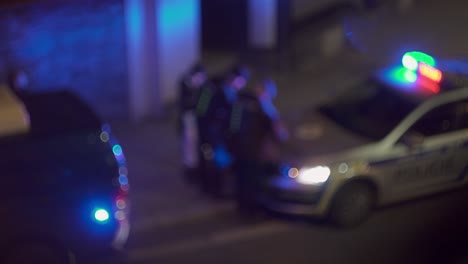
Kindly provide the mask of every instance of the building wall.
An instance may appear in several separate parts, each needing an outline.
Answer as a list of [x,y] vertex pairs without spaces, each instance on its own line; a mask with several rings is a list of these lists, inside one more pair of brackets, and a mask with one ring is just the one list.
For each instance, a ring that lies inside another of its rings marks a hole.
[[253,47],[257,48],[261,48],[272,49],[276,47],[278,32],[278,5],[277,1],[273,0],[249,0],[248,3],[248,34],[249,44]]
[[247,47],[248,32],[247,28],[248,4],[248,0],[201,0],[202,30],[202,41],[203,49],[228,50],[241,51]]
[[156,8],[157,30],[157,40],[159,72],[160,78],[159,82],[161,90],[160,91],[161,98],[164,103],[169,103],[173,102],[177,99],[178,91],[178,87],[181,75],[187,71],[190,67],[200,59],[201,40],[200,37],[201,28],[200,9],[200,0],[159,0]]
[[335,5],[346,4],[352,4],[357,3],[361,0],[291,0],[291,16],[294,21],[300,21],[306,19],[312,15],[320,12],[327,8],[329,8]]
[[21,5],[0,9],[0,72],[3,79],[7,70],[12,67],[22,67],[30,74],[31,88],[37,90],[44,90],[60,88],[72,89],[93,106],[104,117],[120,116],[126,114],[128,106],[127,85],[127,71],[125,37],[124,9],[122,0],[82,0],[78,1],[58,1],[51,3]]

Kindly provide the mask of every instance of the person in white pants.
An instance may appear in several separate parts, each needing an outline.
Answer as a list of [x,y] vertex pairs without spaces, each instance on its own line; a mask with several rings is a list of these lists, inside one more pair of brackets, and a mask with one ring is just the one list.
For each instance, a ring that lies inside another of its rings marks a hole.
[[203,65],[197,64],[184,76],[180,85],[180,98],[179,127],[179,131],[182,147],[182,157],[185,179],[188,183],[195,183],[199,182],[199,156],[198,152],[199,140],[199,131],[197,123],[196,108],[199,98],[201,88],[207,81],[207,75]]

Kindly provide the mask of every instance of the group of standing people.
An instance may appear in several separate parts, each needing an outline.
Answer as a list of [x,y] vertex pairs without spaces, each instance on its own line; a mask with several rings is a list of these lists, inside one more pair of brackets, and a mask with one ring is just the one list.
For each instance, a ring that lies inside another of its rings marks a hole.
[[[282,142],[288,139],[288,132],[281,123],[280,116],[272,101],[277,96],[276,83],[272,80],[266,79],[252,85],[251,74],[247,67],[240,65],[233,68],[221,77],[209,78],[205,68],[201,65],[195,65],[182,79],[180,87],[180,101],[179,132],[183,149],[183,156],[184,174],[187,182],[199,185],[200,189],[212,197],[218,199],[228,197],[228,187],[234,187],[234,194],[238,203],[238,207],[241,212],[249,214],[256,212],[256,196],[259,185],[268,167],[274,167],[279,158],[278,147]],[[231,184],[228,179],[233,179]]]

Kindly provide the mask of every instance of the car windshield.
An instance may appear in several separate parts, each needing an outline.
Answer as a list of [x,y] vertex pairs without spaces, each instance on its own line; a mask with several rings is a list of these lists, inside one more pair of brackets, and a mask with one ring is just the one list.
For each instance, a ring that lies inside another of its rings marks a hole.
[[371,79],[348,90],[331,102],[326,104],[320,108],[320,112],[342,127],[362,136],[376,140],[380,140],[384,137],[410,113],[417,105],[407,97],[387,87],[382,83],[374,79]]

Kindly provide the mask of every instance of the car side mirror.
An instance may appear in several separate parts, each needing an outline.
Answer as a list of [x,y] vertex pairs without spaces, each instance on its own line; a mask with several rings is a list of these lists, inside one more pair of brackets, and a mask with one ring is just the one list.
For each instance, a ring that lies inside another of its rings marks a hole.
[[424,143],[424,137],[422,134],[413,132],[412,132],[405,134],[402,138],[400,142],[410,149],[414,149],[419,147],[420,146]]

